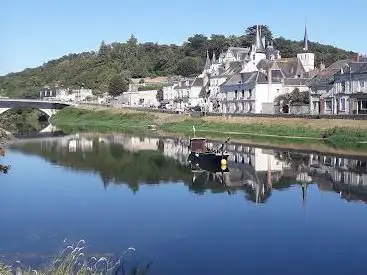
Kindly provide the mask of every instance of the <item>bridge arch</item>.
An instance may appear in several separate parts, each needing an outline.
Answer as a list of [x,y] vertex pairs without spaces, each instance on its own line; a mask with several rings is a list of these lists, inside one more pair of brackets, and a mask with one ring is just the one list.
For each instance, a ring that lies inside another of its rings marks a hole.
[[62,109],[66,107],[75,105],[75,104],[63,102],[58,102],[38,100],[18,99],[8,99],[0,98],[0,114],[1,114],[11,109],[17,109],[28,108],[37,109],[39,110],[48,116],[48,118],[51,118],[57,111]]

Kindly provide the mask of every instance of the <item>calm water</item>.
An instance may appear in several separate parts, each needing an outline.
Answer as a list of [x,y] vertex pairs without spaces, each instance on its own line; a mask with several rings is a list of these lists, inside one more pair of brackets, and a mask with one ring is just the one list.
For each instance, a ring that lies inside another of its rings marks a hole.
[[192,172],[186,163],[187,153],[187,140],[147,138],[120,136],[89,137],[77,135],[38,140],[22,140],[11,145],[2,161],[12,166],[8,174],[0,175],[0,255],[11,261],[19,259],[25,262],[40,263],[56,252],[65,238],[75,241],[82,239],[87,240],[88,252],[101,255],[118,255],[129,246],[137,248],[137,254],[128,256],[129,260],[139,263],[153,263],[149,274],[365,274],[364,261],[367,255],[367,179],[366,158],[348,158],[271,149],[255,148],[239,144],[232,144],[227,148],[231,153],[229,164],[230,173],[214,175],[204,171],[200,173]]

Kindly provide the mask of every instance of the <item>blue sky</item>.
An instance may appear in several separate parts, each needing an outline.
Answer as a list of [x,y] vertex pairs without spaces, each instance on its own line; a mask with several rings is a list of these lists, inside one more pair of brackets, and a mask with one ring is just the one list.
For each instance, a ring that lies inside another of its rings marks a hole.
[[316,41],[363,53],[367,52],[367,40],[365,34],[367,2],[360,0],[343,1],[339,0],[310,0],[300,1],[282,0],[278,1],[268,0],[231,0],[227,1],[207,0],[188,0],[184,1],[162,0],[46,0],[2,0],[0,23],[2,38],[0,45],[0,75],[40,65],[44,62],[72,52],[79,52],[97,49],[101,42],[126,41],[132,33],[142,42],[176,43],[181,44],[187,37],[196,33],[211,34],[241,34],[247,26],[258,24],[267,24],[276,36],[300,40],[303,35],[305,18],[307,17],[308,32],[310,41]]

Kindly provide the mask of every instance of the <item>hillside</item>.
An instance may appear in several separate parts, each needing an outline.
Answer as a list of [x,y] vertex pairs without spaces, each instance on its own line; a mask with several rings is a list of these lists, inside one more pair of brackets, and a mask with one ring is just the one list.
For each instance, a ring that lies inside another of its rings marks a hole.
[[[185,76],[194,75],[201,71],[204,63],[206,50],[215,51],[217,58],[221,51],[231,46],[247,47],[251,46],[255,33],[256,26],[247,28],[244,35],[236,36],[213,35],[209,38],[199,34],[189,37],[183,45],[160,45],[153,42],[139,43],[133,35],[127,42],[107,44],[103,42],[97,52],[87,52],[67,55],[55,60],[50,61],[37,68],[27,69],[18,73],[13,73],[0,77],[0,94],[4,96],[33,98],[38,96],[39,89],[46,85],[63,84],[67,86],[76,88],[82,85],[98,92],[103,92],[107,91],[111,79],[115,76],[138,77],[172,75],[181,75]],[[310,42],[309,49],[316,54],[316,65],[323,61],[326,66],[339,59],[345,59],[353,57],[355,53],[327,45]],[[275,46],[281,53],[282,57],[293,57],[302,50],[301,41],[293,41],[280,37],[273,40]],[[262,26],[263,33],[268,40],[273,37],[267,26]]]

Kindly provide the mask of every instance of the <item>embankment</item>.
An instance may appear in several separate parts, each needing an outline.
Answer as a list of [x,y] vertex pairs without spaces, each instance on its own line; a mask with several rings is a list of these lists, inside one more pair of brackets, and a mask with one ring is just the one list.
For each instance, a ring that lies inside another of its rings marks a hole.
[[87,107],[77,108],[66,108],[55,115],[52,120],[55,125],[69,131],[81,130],[90,131],[107,131],[137,133],[146,133],[150,124],[156,124],[160,132],[169,133],[176,135],[193,135],[193,124],[197,135],[214,138],[221,138],[229,136],[234,140],[246,140],[255,143],[300,144],[317,144],[328,147],[367,151],[367,121],[361,120],[319,119],[285,118],[265,117],[261,118],[255,117],[217,117],[213,116],[196,118],[180,114],[154,113],[143,111],[102,107]]
[[0,128],[0,145],[5,143],[11,139],[11,135],[9,134],[4,130]]

